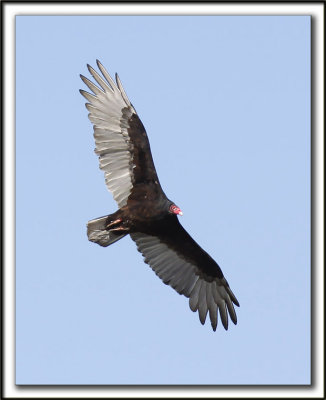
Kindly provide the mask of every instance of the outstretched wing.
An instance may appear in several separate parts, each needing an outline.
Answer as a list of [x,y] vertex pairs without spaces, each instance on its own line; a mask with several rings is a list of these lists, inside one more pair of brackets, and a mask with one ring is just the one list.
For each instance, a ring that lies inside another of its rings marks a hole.
[[158,179],[152,158],[150,147],[147,135],[143,125],[124,90],[117,74],[115,83],[98,59],[97,64],[102,74],[103,78],[88,64],[88,69],[99,86],[80,74],[82,80],[92,92],[92,94],[80,89],[80,93],[89,101],[85,105],[89,112],[89,119],[93,124],[96,147],[95,152],[99,155],[100,168],[104,171],[106,184],[120,208],[126,205],[129,196],[132,192],[135,183],[158,183]]
[[225,329],[228,329],[228,314],[236,325],[237,319],[233,304],[239,306],[238,302],[231,290],[219,266],[190,236],[181,225],[176,217],[170,217],[162,226],[156,228],[155,232],[150,234],[137,232],[129,234],[136,243],[138,250],[143,254],[145,263],[149,264],[154,271],[164,282],[172,287],[179,293],[189,298],[189,304],[192,311],[198,311],[200,322],[204,325],[208,311],[210,318],[212,327],[215,332],[218,321],[218,311],[222,322]]

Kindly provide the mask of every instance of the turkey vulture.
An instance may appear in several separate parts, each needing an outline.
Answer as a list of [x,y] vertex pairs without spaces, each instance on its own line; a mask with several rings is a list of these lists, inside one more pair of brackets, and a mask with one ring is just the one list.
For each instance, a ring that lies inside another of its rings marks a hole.
[[99,86],[82,75],[79,76],[92,92],[79,91],[87,100],[86,107],[89,112],[89,119],[93,124],[96,147],[95,152],[99,158],[100,169],[104,171],[106,185],[111,192],[119,208],[115,213],[89,221],[87,225],[88,240],[105,247],[119,240],[128,234],[136,244],[145,261],[161,279],[166,284],[170,285],[179,293],[189,298],[189,304],[192,311],[198,311],[200,322],[204,325],[208,311],[213,331],[217,326],[219,313],[224,328],[228,330],[228,314],[235,325],[237,320],[233,304],[240,306],[221,270],[217,263],[196,243],[181,225],[177,216],[182,214],[180,208],[167,198],[161,187],[154,165],[146,131],[135,109],[129,100],[117,74],[114,81],[100,62],[96,61],[102,76],[87,64],[88,70]]

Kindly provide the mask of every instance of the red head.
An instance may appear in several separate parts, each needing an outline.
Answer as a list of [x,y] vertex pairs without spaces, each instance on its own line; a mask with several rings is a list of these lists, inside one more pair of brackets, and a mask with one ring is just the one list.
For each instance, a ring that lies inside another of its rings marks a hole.
[[172,204],[169,208],[170,213],[177,215],[178,215],[182,216],[183,214],[180,208],[178,207],[174,204]]

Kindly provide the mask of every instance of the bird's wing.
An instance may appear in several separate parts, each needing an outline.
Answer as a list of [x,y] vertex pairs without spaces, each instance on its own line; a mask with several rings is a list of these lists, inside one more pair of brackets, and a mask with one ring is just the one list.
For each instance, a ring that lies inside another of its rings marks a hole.
[[217,264],[190,236],[181,225],[176,217],[170,219],[168,226],[156,229],[154,233],[130,233],[131,238],[135,241],[138,249],[144,257],[145,263],[149,264],[153,270],[164,282],[172,287],[179,293],[189,298],[189,304],[192,311],[198,311],[200,322],[204,325],[208,311],[210,318],[212,327],[215,332],[218,320],[218,310],[224,328],[228,330],[228,314],[235,325],[237,323],[237,319],[233,304],[239,306],[238,302],[231,290],[221,270]]
[[81,94],[89,101],[85,104],[89,112],[89,119],[93,124],[96,147],[95,152],[99,155],[100,168],[104,171],[106,184],[120,208],[126,204],[134,185],[139,182],[154,183],[158,184],[158,180],[152,157],[148,138],[143,125],[124,90],[117,74],[115,83],[99,61],[96,62],[102,74],[103,78],[88,64],[89,71],[99,86],[96,85],[84,76],[80,75],[83,81],[93,93],[80,90]]

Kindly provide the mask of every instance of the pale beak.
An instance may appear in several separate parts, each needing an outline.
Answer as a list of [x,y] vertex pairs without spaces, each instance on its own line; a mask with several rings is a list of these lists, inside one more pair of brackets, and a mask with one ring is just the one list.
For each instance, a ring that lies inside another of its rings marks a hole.
[[178,215],[183,216],[183,212],[180,210],[178,213]]

